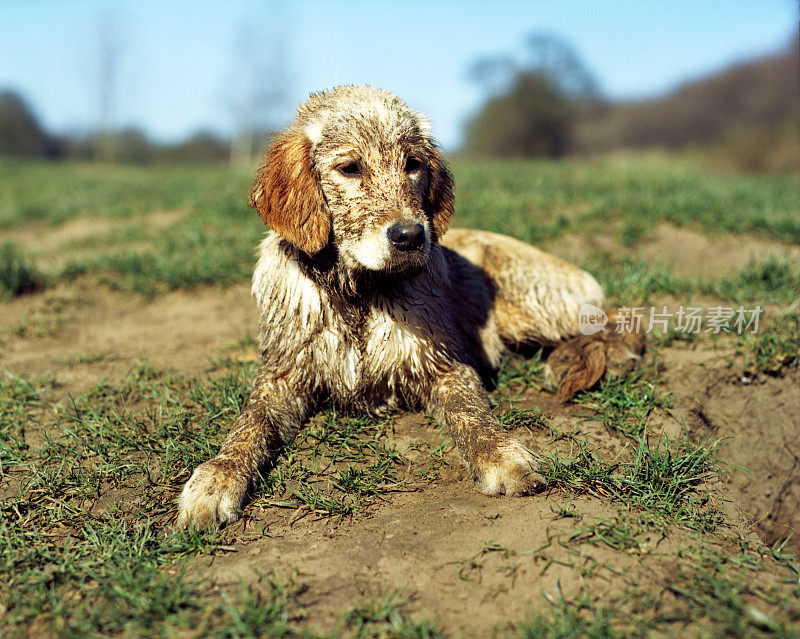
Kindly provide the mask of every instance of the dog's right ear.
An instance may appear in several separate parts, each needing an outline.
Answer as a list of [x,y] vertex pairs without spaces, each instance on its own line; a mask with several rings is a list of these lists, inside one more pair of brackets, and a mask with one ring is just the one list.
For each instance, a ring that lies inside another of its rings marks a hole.
[[425,198],[426,209],[431,216],[433,229],[437,240],[441,240],[448,228],[454,212],[453,178],[438,149],[433,145],[428,166],[430,172],[428,190]]
[[287,240],[308,254],[313,255],[322,250],[328,243],[331,225],[330,216],[311,156],[312,142],[300,132],[286,132],[278,135],[267,150],[250,192],[249,204],[257,210],[262,220]]

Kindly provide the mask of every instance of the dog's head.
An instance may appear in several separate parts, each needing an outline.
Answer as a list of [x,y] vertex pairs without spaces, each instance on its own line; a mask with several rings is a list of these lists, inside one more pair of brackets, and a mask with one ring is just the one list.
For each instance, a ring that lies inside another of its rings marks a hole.
[[307,254],[314,256],[332,242],[348,268],[398,273],[421,266],[430,254],[431,246],[445,233],[453,213],[453,182],[430,132],[430,127],[424,116],[408,107],[395,94],[365,86],[343,86],[326,92],[315,94],[299,108],[295,119],[288,129],[276,137],[267,151],[250,194],[250,204],[255,207],[266,224]]

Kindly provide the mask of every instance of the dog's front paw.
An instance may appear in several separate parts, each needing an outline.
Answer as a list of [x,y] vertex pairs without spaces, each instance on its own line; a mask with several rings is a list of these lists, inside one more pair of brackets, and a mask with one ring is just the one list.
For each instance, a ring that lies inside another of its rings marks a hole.
[[520,443],[512,438],[498,445],[495,450],[476,461],[475,469],[482,492],[489,495],[504,493],[508,496],[515,496],[535,493],[544,490],[546,486],[546,479],[538,472],[540,464],[533,455],[526,450]]
[[178,500],[179,512],[177,522],[178,527],[184,528],[192,524],[198,529],[236,521],[239,517],[249,484],[228,460],[213,459],[198,466],[185,486]]

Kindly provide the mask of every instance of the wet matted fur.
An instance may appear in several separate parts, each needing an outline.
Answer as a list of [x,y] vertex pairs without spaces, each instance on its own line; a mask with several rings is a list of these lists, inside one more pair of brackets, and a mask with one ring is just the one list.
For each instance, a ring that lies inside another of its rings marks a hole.
[[579,335],[578,310],[584,302],[603,307],[603,290],[590,274],[515,239],[488,232],[448,229],[453,212],[453,182],[424,117],[391,93],[364,86],[346,86],[313,95],[299,108],[293,124],[273,141],[256,176],[249,200],[272,230],[261,244],[252,286],[261,315],[259,335],[261,362],[249,400],[217,456],[196,468],[179,498],[179,525],[207,526],[236,520],[259,472],[268,468],[313,412],[324,402],[375,413],[393,407],[422,408],[447,428],[484,494],[523,495],[545,487],[537,459],[501,427],[491,411],[481,375],[497,366],[506,347],[521,344],[563,345],[557,350],[565,398],[596,381],[609,366],[609,356],[627,365],[642,353],[638,345],[624,343],[605,332],[587,339]]

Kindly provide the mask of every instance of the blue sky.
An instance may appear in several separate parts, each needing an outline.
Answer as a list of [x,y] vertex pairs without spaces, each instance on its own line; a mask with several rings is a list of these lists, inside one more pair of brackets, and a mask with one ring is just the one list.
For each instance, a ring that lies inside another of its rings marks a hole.
[[468,80],[466,71],[477,57],[494,54],[524,55],[524,35],[542,31],[556,34],[571,42],[608,97],[624,99],[659,95],[680,82],[783,46],[798,29],[796,0],[723,0],[445,1],[272,1],[144,0],[134,1],[0,0],[0,88],[12,88],[23,94],[50,131],[88,130],[98,122],[98,53],[102,24],[115,34],[119,56],[116,122],[141,126],[158,140],[175,140],[203,127],[228,134],[233,122],[231,103],[259,68],[282,68],[289,89],[280,117],[289,118],[293,106],[311,92],[344,83],[367,83],[395,91],[409,104],[429,114],[444,147],[457,147],[464,122],[480,104],[482,92]]

